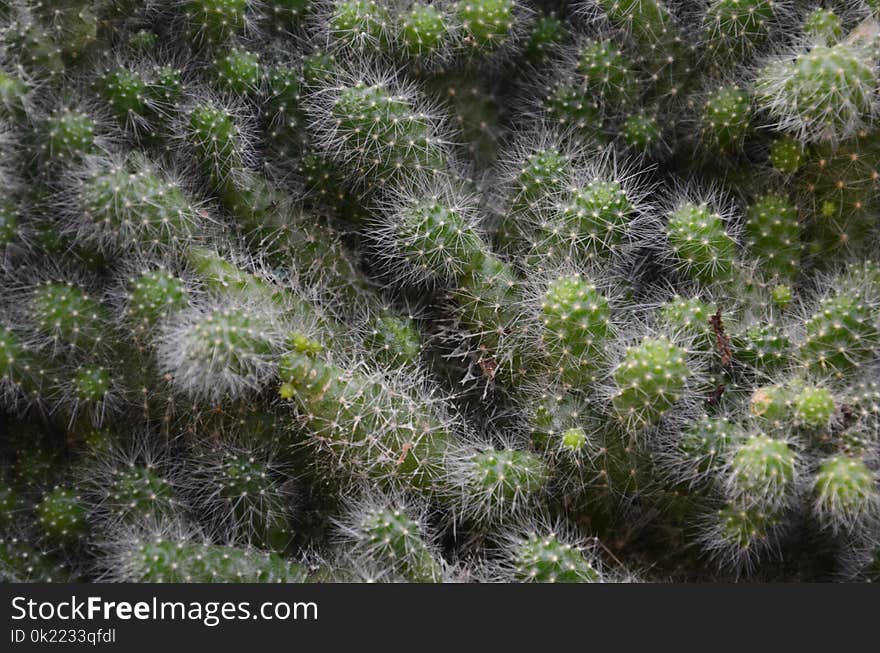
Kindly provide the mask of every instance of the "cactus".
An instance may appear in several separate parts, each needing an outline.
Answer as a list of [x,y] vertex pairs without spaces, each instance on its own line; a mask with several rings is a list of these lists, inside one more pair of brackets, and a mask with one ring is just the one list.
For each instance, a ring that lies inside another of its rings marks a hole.
[[233,114],[227,109],[211,102],[196,105],[190,110],[187,122],[187,139],[194,149],[196,157],[213,185],[222,188],[229,183],[233,173],[243,168],[245,157],[240,131]]
[[35,509],[40,527],[47,538],[57,543],[64,544],[76,543],[79,539],[85,536],[88,530],[87,515],[87,509],[80,496],[71,489],[57,486],[44,496]]
[[196,453],[196,465],[193,482],[200,494],[199,503],[210,514],[218,529],[235,534],[241,533],[240,538],[247,543],[282,552],[292,536],[287,522],[292,494],[289,472],[276,460],[277,454],[265,447],[237,446],[233,443],[222,448],[209,446]]
[[854,134],[871,119],[876,110],[876,101],[873,90],[877,84],[877,72],[870,58],[861,53],[858,45],[840,43],[832,46],[816,44],[805,51],[799,51],[772,63],[760,71],[755,84],[755,95],[758,105],[778,121],[777,130],[791,134],[802,141],[838,141]]
[[366,369],[339,367],[326,359],[321,345],[301,334],[294,334],[289,340],[289,351],[280,359],[281,398],[294,401],[312,436],[313,444],[326,458],[331,470],[353,468],[356,476],[364,476],[393,486],[397,480],[406,486],[429,491],[442,471],[441,462],[436,457],[443,452],[450,437],[448,421],[421,403],[419,396],[409,388],[399,388],[387,378]]
[[252,548],[212,544],[198,537],[181,531],[180,527],[160,522],[151,528],[140,526],[122,534],[117,542],[113,542],[108,561],[107,577],[120,581],[145,583],[174,582],[233,583],[254,582],[271,583],[302,582],[306,575],[304,568],[277,555]]
[[743,436],[737,426],[724,417],[713,417],[704,414],[698,419],[693,421],[674,445],[669,464],[675,476],[691,486],[700,486],[712,481],[723,471],[730,451]]
[[366,81],[343,82],[337,86],[328,88],[321,101],[312,106],[314,125],[319,145],[337,161],[358,170],[367,179],[381,182],[411,174],[415,171],[442,171],[448,162],[441,116],[426,103],[416,88],[400,87],[389,80],[373,79]]
[[7,582],[21,583],[26,582],[59,583],[75,581],[75,577],[68,568],[48,554],[31,546],[18,538],[4,536],[0,541],[0,580]]
[[779,12],[785,8],[785,3],[771,0],[712,0],[708,4],[703,20],[704,35],[707,51],[713,55],[721,58],[742,57],[748,56],[766,40]]
[[736,149],[744,138],[750,126],[751,113],[748,96],[745,91],[736,86],[721,86],[712,92],[706,100],[701,124],[703,136],[710,148],[724,152]]
[[105,495],[100,508],[107,511],[113,521],[130,522],[173,515],[179,508],[179,501],[175,499],[172,484],[157,473],[150,465],[133,465],[126,467],[120,467],[112,470],[112,481],[104,490]]
[[727,504],[711,516],[703,541],[704,547],[722,568],[730,568],[739,574],[749,574],[760,561],[761,557],[774,548],[775,540],[781,521],[777,513],[757,506],[741,506],[734,504]]
[[769,159],[774,168],[785,174],[792,174],[798,171],[804,163],[805,158],[803,145],[796,139],[790,136],[785,135],[776,139],[771,146]]
[[154,66],[147,70],[120,66],[107,71],[96,82],[97,89],[102,99],[109,103],[109,108],[119,123],[139,136],[146,139],[155,138],[166,125],[167,119],[174,111],[182,93],[181,70],[168,66]]
[[843,34],[840,18],[832,9],[817,7],[810,12],[804,20],[802,28],[805,34],[818,41],[822,41],[826,44],[833,44],[840,40]]
[[394,503],[379,503],[355,509],[339,527],[344,540],[350,543],[353,556],[365,558],[381,565],[392,573],[414,582],[439,582],[443,576],[443,571],[436,555],[428,545],[424,525],[408,515],[406,510]]
[[54,343],[84,349],[94,349],[103,345],[108,334],[109,315],[106,308],[81,287],[72,283],[49,282],[37,286],[32,295],[29,308],[32,320],[40,331],[51,337]]
[[792,347],[792,343],[788,335],[779,325],[772,323],[752,325],[741,333],[734,335],[732,339],[735,349],[734,355],[735,359],[763,375],[770,375],[783,369],[788,365]]
[[806,335],[800,346],[800,357],[807,368],[819,374],[839,376],[859,367],[861,363],[872,358],[877,347],[880,336],[874,323],[869,306],[862,302],[859,297],[844,291],[823,299],[817,310],[805,323]]
[[520,19],[519,12],[521,6],[514,0],[463,0],[455,3],[454,8],[455,15],[462,27],[464,43],[466,47],[481,55],[489,54],[504,46],[516,36],[516,31]]
[[800,423],[812,428],[822,428],[828,426],[834,415],[836,408],[836,404],[831,393],[827,388],[807,386],[801,389],[793,398],[793,409],[795,417]]
[[95,121],[86,113],[70,107],[56,108],[45,118],[42,129],[43,137],[39,145],[40,154],[49,162],[65,163],[78,160],[95,149],[96,127]]
[[736,243],[732,236],[728,233],[722,216],[714,211],[705,203],[684,202],[675,207],[670,213],[666,228],[667,238],[677,265],[683,270],[684,274],[705,282],[711,282],[725,279],[732,273],[736,250]]
[[746,211],[745,233],[751,253],[757,258],[768,275],[788,279],[795,277],[800,264],[801,243],[800,238],[801,231],[797,216],[796,209],[785,196],[775,193],[769,193],[754,200],[748,207]]
[[565,382],[581,387],[595,380],[596,370],[601,368],[603,356],[603,345],[609,334],[610,315],[607,300],[597,291],[596,287],[578,275],[560,277],[550,282],[542,299],[543,328],[541,336],[553,365]]
[[714,345],[715,337],[712,331],[710,320],[716,308],[697,297],[685,298],[679,295],[675,295],[660,306],[658,317],[662,326],[671,330],[679,338],[691,343],[695,350],[705,350]]
[[771,510],[781,507],[789,500],[798,480],[799,470],[797,455],[785,441],[772,438],[762,432],[745,438],[732,453],[728,483],[728,490],[731,496],[742,505],[752,505]]
[[639,345],[628,348],[622,361],[617,367],[613,375],[618,388],[611,398],[614,410],[619,420],[637,429],[651,426],[657,423],[670,408],[680,399],[686,388],[690,374],[684,350],[663,337],[645,337]]
[[198,45],[214,45],[228,40],[235,35],[243,31],[247,23],[248,0],[189,0],[184,3],[182,8],[184,20],[188,26],[193,42]]
[[643,577],[650,582],[877,580],[880,534],[878,458],[880,339],[880,81],[879,1],[797,3],[790,0],[580,0],[570,3],[511,0],[100,0],[0,0],[0,577],[14,581],[618,582]]
[[635,113],[627,117],[621,129],[621,136],[627,145],[641,152],[649,152],[661,143],[662,133],[657,118],[649,113]]
[[871,519],[875,518],[880,502],[875,475],[861,459],[844,456],[834,456],[823,461],[818,468],[814,480],[814,510],[821,522],[834,530],[864,527]]
[[598,582],[602,580],[601,572],[590,559],[590,553],[585,547],[567,542],[554,532],[544,533],[531,532],[526,535],[517,538],[509,544],[513,579],[518,582],[555,583],[588,582]]
[[633,64],[622,50],[608,39],[601,41],[589,41],[580,48],[576,70],[582,75],[584,88],[593,95],[598,95],[601,99],[603,106],[613,112],[618,112],[636,95],[638,83]]
[[328,21],[328,30],[335,44],[359,50],[383,51],[389,47],[392,33],[392,17],[385,4],[374,0],[334,0],[331,5]]
[[778,426],[790,420],[792,411],[792,393],[790,388],[782,385],[758,387],[753,393],[750,400],[750,414]]
[[585,143],[602,142],[606,139],[602,131],[602,125],[600,107],[596,98],[582,87],[580,79],[573,76],[556,80],[546,89],[541,106],[547,122],[555,127],[561,133],[571,132],[575,138]]
[[527,506],[548,482],[548,470],[543,460],[530,452],[510,449],[499,449],[490,446],[473,449],[468,448],[452,453],[447,464],[449,477],[450,491],[463,494],[459,497],[461,518],[493,523],[508,519]]
[[216,60],[215,67],[215,83],[220,90],[237,95],[243,95],[256,92],[261,82],[262,72],[258,54],[239,48],[232,48],[229,52]]
[[540,14],[532,25],[530,33],[523,47],[523,55],[526,61],[535,66],[539,66],[548,62],[559,53],[562,47],[569,40],[568,26],[553,14]]
[[131,248],[146,252],[163,248],[178,249],[198,233],[200,220],[195,208],[188,200],[178,182],[169,178],[146,161],[134,159],[119,163],[100,164],[86,172],[77,192],[80,208],[77,212],[72,228],[78,240],[110,251]]
[[149,338],[154,330],[174,313],[188,306],[188,289],[182,280],[163,267],[146,270],[130,280],[126,297],[126,305],[125,314],[137,338]]
[[282,335],[276,310],[263,304],[234,306],[220,304],[194,305],[177,313],[166,325],[157,342],[157,354],[161,367],[172,375],[174,383],[182,390],[198,400],[202,398],[217,400],[226,396],[236,396],[258,390],[266,384],[276,370],[276,356],[279,351]]

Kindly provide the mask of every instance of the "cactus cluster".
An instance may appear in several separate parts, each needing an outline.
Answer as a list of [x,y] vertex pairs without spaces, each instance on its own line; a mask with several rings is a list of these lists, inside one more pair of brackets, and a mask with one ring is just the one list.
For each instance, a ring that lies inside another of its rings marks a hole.
[[538,582],[880,580],[880,19],[875,2],[766,0],[456,0],[79,0],[69,3],[10,0],[0,6],[0,577],[10,581],[257,582]]

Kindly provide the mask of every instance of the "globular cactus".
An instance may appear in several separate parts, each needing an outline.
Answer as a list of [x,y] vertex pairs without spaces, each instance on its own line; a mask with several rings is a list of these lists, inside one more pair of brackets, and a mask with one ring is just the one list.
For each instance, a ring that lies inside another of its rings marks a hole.
[[635,429],[653,426],[679,401],[686,390],[691,372],[687,363],[685,350],[663,337],[645,337],[639,344],[629,347],[613,374],[617,389],[611,398],[614,411],[621,422]]
[[182,93],[181,71],[175,67],[154,65],[147,69],[122,65],[108,70],[101,75],[95,84],[102,99],[108,103],[110,111],[120,124],[138,136],[148,140],[157,136],[167,125],[168,119],[175,109]]
[[189,110],[184,129],[186,142],[192,147],[197,161],[212,184],[219,189],[225,189],[231,182],[232,176],[245,167],[247,155],[241,132],[241,126],[237,123],[235,114],[229,109],[213,101],[198,103]]
[[763,433],[758,433],[745,438],[731,453],[727,489],[732,499],[740,505],[757,507],[767,510],[778,509],[791,499],[796,489],[800,474],[800,464],[797,454],[786,441],[773,438]]
[[451,438],[453,425],[448,417],[435,411],[427,401],[405,383],[401,384],[363,364],[341,361],[341,367],[327,358],[323,345],[301,334],[293,334],[287,341],[287,351],[280,359],[279,373],[282,383],[279,391],[282,399],[292,400],[311,436],[311,441],[329,474],[338,474],[343,485],[361,476],[392,487],[400,485],[431,493],[442,472],[442,456]]
[[755,83],[755,96],[758,106],[767,112],[776,123],[777,130],[807,142],[824,141],[836,142],[854,134],[871,120],[877,109],[875,90],[877,83],[877,71],[870,57],[863,54],[858,44],[839,43],[835,45],[816,44],[773,62],[760,70]]
[[443,172],[448,164],[448,149],[444,116],[428,103],[419,89],[413,85],[402,85],[391,77],[360,73],[360,77],[341,75],[338,81],[310,100],[309,108],[317,144],[336,161],[359,171],[365,182],[379,183],[408,176],[416,172]]
[[800,389],[792,398],[794,416],[799,423],[809,428],[821,429],[829,426],[835,414],[836,404],[832,394],[826,387],[807,386]]
[[671,331],[677,340],[690,344],[693,350],[704,351],[713,347],[715,340],[710,321],[718,308],[698,297],[684,297],[677,294],[661,304],[658,313],[658,318],[662,327]]
[[81,496],[74,489],[57,486],[43,496],[36,508],[36,512],[40,528],[48,540],[57,544],[68,545],[75,545],[80,539],[85,537],[88,531],[88,524],[87,519],[88,509]]
[[424,517],[410,510],[399,502],[366,499],[362,505],[355,504],[338,526],[341,543],[348,549],[351,556],[372,562],[410,582],[440,582],[443,578],[443,564],[435,549],[432,535],[427,529]]
[[421,337],[419,331],[412,318],[387,312],[374,318],[367,323],[368,332],[364,335],[364,345],[382,366],[389,367],[417,364],[422,350]]
[[663,143],[662,138],[662,131],[657,117],[647,112],[629,114],[621,128],[620,135],[626,145],[637,152],[645,154],[661,148]]
[[625,108],[637,93],[639,82],[634,64],[629,57],[620,47],[610,40],[588,41],[579,48],[576,69],[583,79],[583,86],[591,95],[599,96],[603,107],[611,113],[618,113]]
[[214,67],[215,85],[220,91],[240,96],[255,93],[259,90],[262,78],[262,70],[258,54],[238,47],[233,47],[228,52],[217,58]]
[[604,143],[607,139],[602,129],[601,111],[598,99],[582,87],[581,79],[573,74],[553,80],[545,89],[541,99],[539,111],[544,121],[559,133],[571,134],[574,139],[585,144]]
[[125,317],[130,329],[137,340],[150,340],[156,329],[175,312],[188,306],[190,289],[185,281],[162,266],[148,268],[128,280],[125,299]]
[[806,334],[800,346],[800,357],[806,367],[815,373],[841,377],[875,356],[880,338],[871,308],[856,294],[844,290],[822,300],[814,313],[805,322]]
[[655,93],[664,98],[674,98],[679,95],[682,86],[688,82],[693,56],[692,49],[683,37],[680,22],[671,10],[670,4],[661,0],[589,0],[584,5],[590,13],[598,11],[615,27],[631,37],[644,67],[655,88]]
[[357,51],[368,51],[379,52],[387,50],[390,46],[393,35],[393,20],[392,15],[385,3],[374,0],[333,0],[328,7],[327,28],[334,46],[351,48]]
[[713,150],[723,152],[738,149],[749,129],[751,120],[751,110],[747,93],[742,89],[733,85],[719,87],[711,92],[705,102],[701,122],[702,135],[708,146]]
[[453,5],[453,11],[462,31],[462,39],[466,48],[478,56],[485,57],[510,44],[517,36],[527,9],[524,5],[516,0],[460,0]]
[[243,32],[247,26],[249,5],[248,0],[188,0],[181,5],[182,16],[187,27],[193,43],[199,46],[209,46],[222,43]]
[[861,459],[844,456],[834,456],[821,462],[814,478],[814,509],[820,522],[834,530],[863,528],[876,518],[880,502],[877,486],[876,474]]
[[698,488],[713,483],[726,466],[729,453],[743,436],[740,428],[726,417],[715,417],[705,414],[689,423],[684,431],[671,442],[668,450],[663,452],[663,466],[667,466],[675,479],[679,480],[689,486]]
[[761,375],[771,375],[785,368],[789,363],[792,351],[792,342],[785,330],[777,324],[771,322],[766,324],[757,324],[749,326],[739,333],[733,334],[732,341],[734,348],[734,359]]
[[782,520],[776,511],[758,506],[733,504],[726,505],[705,518],[704,531],[701,535],[701,541],[704,548],[720,567],[731,570],[738,574],[749,575],[768,554],[775,552]]
[[689,201],[677,203],[669,213],[666,228],[666,235],[675,265],[680,268],[685,275],[707,283],[724,280],[732,274],[736,252],[736,242],[729,232],[724,217],[705,202],[698,203]]
[[77,241],[112,253],[129,249],[144,252],[179,249],[192,238],[200,233],[203,220],[197,212],[197,207],[190,202],[178,181],[145,160],[134,158],[121,162],[99,161],[86,165],[72,192],[76,197],[65,196],[63,210],[68,210],[71,198],[78,204],[71,218],[69,228]]
[[755,199],[747,207],[744,231],[750,251],[760,262],[761,266],[769,276],[776,276],[782,279],[794,278],[800,266],[801,242],[801,230],[796,209],[785,196],[771,192]]
[[62,165],[79,160],[85,155],[94,151],[96,147],[96,121],[83,111],[72,107],[64,106],[53,110],[44,118],[42,126],[42,136],[37,147],[39,154],[49,163],[56,163]]
[[15,331],[0,324],[0,384],[0,388],[7,397],[11,406],[15,406],[18,400],[24,395],[38,400],[56,381],[55,372],[51,367],[50,362],[36,351],[34,345]]
[[288,519],[291,513],[294,496],[293,483],[289,471],[279,459],[278,453],[266,446],[238,445],[232,442],[222,447],[206,445],[196,452],[191,481],[197,504],[209,515],[215,529],[233,534],[235,538],[270,550],[283,551],[293,536]]
[[522,55],[527,62],[534,66],[538,66],[547,63],[557,57],[564,46],[569,40],[571,36],[568,26],[553,13],[539,13],[533,24],[522,48]]
[[109,333],[110,318],[106,307],[92,296],[85,288],[71,282],[49,282],[40,284],[33,290],[29,304],[29,315],[36,328],[42,333],[51,339],[55,346],[79,348],[87,350],[93,350],[104,346]]
[[454,52],[454,35],[451,17],[444,9],[432,4],[415,2],[397,18],[397,43],[406,56],[418,64],[430,66],[447,61]]
[[377,250],[389,259],[388,265],[399,265],[402,258],[414,279],[432,283],[455,282],[480,269],[484,258],[491,256],[480,233],[478,208],[472,196],[453,185],[441,184],[439,189],[417,188],[413,193],[401,194],[392,210],[382,214],[382,222],[376,225]]
[[74,404],[74,413],[86,410],[91,413],[92,419],[96,424],[100,424],[113,403],[116,382],[108,368],[100,365],[80,366],[74,373],[71,390],[71,398]]
[[790,387],[781,384],[759,387],[752,394],[750,400],[750,415],[765,420],[777,426],[782,426],[791,420],[792,410],[792,392]]
[[457,518],[492,524],[509,519],[520,511],[526,510],[550,479],[545,461],[529,451],[510,449],[498,449],[493,446],[478,447],[463,447],[452,450],[447,457],[447,484],[453,500],[460,504]]
[[748,57],[764,44],[775,24],[788,8],[787,2],[777,2],[773,0],[711,0],[706,8],[703,18],[703,35],[708,53],[722,60],[727,60]]
[[89,451],[78,471],[78,485],[84,488],[83,500],[89,507],[88,519],[91,527],[108,533],[135,524],[175,517],[183,513],[185,504],[181,496],[182,488],[181,468],[172,458],[172,449],[149,442],[149,435],[138,433],[128,440],[111,431],[95,431],[88,445]]
[[543,325],[541,339],[547,351],[551,368],[565,382],[581,388],[592,382],[604,363],[604,346],[610,334],[610,312],[607,300],[592,283],[576,274],[558,277],[549,282],[541,299],[541,317]]
[[600,582],[604,579],[602,570],[597,561],[592,547],[563,533],[541,530],[518,534],[510,534],[505,544],[505,551],[509,558],[505,563],[505,571],[513,582],[548,583],[587,583]]
[[817,7],[810,12],[804,20],[802,27],[803,31],[809,37],[818,41],[823,41],[827,44],[833,44],[840,40],[843,34],[840,16],[835,13],[833,9],[829,9],[821,7]]
[[647,223],[646,219],[645,191],[636,175],[630,174],[622,167],[600,161],[576,169],[570,180],[570,186],[561,192],[551,194],[537,202],[539,222],[530,235],[529,263],[539,268],[551,267],[551,263],[584,263],[593,259],[612,260],[620,258],[639,238]]
[[792,174],[798,171],[802,166],[805,160],[804,147],[798,140],[791,136],[783,135],[776,139],[771,146],[769,157],[769,161],[775,169],[785,174]]

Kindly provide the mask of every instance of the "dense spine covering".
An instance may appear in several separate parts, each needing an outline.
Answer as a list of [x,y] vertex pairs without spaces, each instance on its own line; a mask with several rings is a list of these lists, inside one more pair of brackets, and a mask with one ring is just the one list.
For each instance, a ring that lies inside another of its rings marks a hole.
[[627,580],[877,580],[880,534],[880,221],[877,3],[835,0],[801,6],[790,0],[584,0],[550,3],[533,0],[182,0],[142,3],[14,1],[0,12],[0,579],[16,581],[254,582],[385,581],[613,582]]

